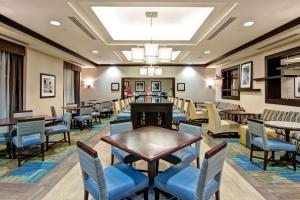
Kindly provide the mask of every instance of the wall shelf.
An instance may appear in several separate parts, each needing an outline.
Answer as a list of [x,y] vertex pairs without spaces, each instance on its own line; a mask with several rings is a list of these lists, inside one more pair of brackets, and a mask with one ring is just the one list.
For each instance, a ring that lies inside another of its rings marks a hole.
[[267,79],[264,77],[260,77],[262,78],[253,78],[253,81],[258,81],[256,82],[264,81]]
[[291,78],[295,77],[299,77],[300,75],[278,75],[276,76],[263,77],[259,78],[253,78],[253,81],[258,81],[256,82],[263,81],[273,79],[279,79],[285,77]]

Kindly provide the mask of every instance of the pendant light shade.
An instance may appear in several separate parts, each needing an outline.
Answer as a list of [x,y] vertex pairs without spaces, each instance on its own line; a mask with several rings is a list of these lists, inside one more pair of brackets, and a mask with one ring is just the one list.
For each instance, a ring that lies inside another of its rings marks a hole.
[[140,75],[144,76],[143,75],[145,76],[146,75],[148,74],[148,71],[146,67],[142,67],[141,69],[140,67]]
[[159,62],[164,63],[168,63],[172,61],[172,48],[162,47],[160,47],[159,50],[159,58],[158,56]]
[[144,62],[144,58],[145,56],[144,52],[144,48],[132,48],[131,51],[131,56],[132,62]]

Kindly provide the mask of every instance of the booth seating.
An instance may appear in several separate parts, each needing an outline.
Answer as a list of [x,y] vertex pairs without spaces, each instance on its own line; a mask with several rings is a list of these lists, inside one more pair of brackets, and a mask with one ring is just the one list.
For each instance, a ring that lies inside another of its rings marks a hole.
[[[288,111],[281,111],[268,109],[264,109],[263,113],[260,115],[258,119],[264,121],[282,121],[299,122],[300,124],[300,112]],[[239,131],[241,136],[240,141],[240,143],[250,148],[250,142],[248,126],[244,125],[245,126],[241,126]],[[271,137],[275,138],[276,137],[285,140],[285,134],[284,130],[278,129],[277,130],[266,127],[265,126],[266,134],[269,136],[267,137]],[[291,131],[290,133],[291,143],[296,144],[297,148],[297,152],[300,153],[300,132],[298,131]]]

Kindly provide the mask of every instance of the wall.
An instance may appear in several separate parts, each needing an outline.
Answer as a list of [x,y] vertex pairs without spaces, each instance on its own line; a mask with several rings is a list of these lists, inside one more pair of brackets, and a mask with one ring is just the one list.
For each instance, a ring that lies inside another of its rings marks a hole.
[[[54,105],[58,115],[62,114],[63,98],[63,60],[43,53],[29,48],[27,48],[26,53],[25,68],[26,66],[25,75],[25,88],[24,86],[25,94],[25,109],[32,109],[34,112],[34,114],[44,114],[51,115],[50,106]],[[56,94],[55,98],[40,98],[40,73],[44,73],[54,75],[56,76]]]
[[[271,104],[265,104],[265,82],[259,82],[253,81],[253,88],[261,89],[261,92],[240,92],[240,101],[226,100],[221,98],[221,86],[222,80],[218,80],[216,85],[217,89],[216,98],[217,101],[229,102],[241,105],[245,110],[251,112],[262,113],[263,109],[267,108],[272,109],[287,111],[300,111],[300,104],[298,107],[294,106],[290,106]],[[300,42],[294,42],[294,43],[270,50],[256,55],[245,58],[241,60],[232,61],[224,66],[219,67],[216,72],[219,76],[221,73],[221,69],[232,66],[237,64],[241,64],[249,61],[253,61],[253,77],[256,78],[265,77],[265,56],[269,55],[289,49],[300,45]],[[293,85],[292,87],[293,80],[288,80],[290,86],[283,92],[282,96],[287,96],[291,97],[293,94]]]
[[[81,75],[82,82],[81,87],[81,101],[87,101],[91,99],[96,99],[100,101],[105,101],[120,98],[121,96],[121,91],[116,92],[112,92],[110,86],[112,82],[117,82],[121,83],[121,78],[130,77],[140,77],[139,72],[139,67],[97,67],[99,68],[87,69],[83,69]],[[184,92],[179,92],[175,90],[176,96],[187,99],[191,99],[194,101],[215,101],[215,88],[208,88],[206,81],[208,79],[213,79],[215,76],[215,69],[208,69],[192,67],[162,67],[162,74],[164,75],[158,77],[175,77],[175,87],[178,82],[182,82],[186,83]],[[87,88],[84,84],[84,80],[91,80],[94,82],[92,88]]]

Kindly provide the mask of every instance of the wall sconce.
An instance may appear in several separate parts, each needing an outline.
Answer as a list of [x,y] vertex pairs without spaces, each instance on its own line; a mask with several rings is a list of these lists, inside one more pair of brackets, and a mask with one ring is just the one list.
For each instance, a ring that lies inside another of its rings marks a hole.
[[86,79],[84,82],[85,86],[88,88],[92,87],[94,82],[92,79]]
[[207,82],[207,86],[210,88],[212,88],[214,85],[214,80],[213,79],[209,79],[205,82]]

